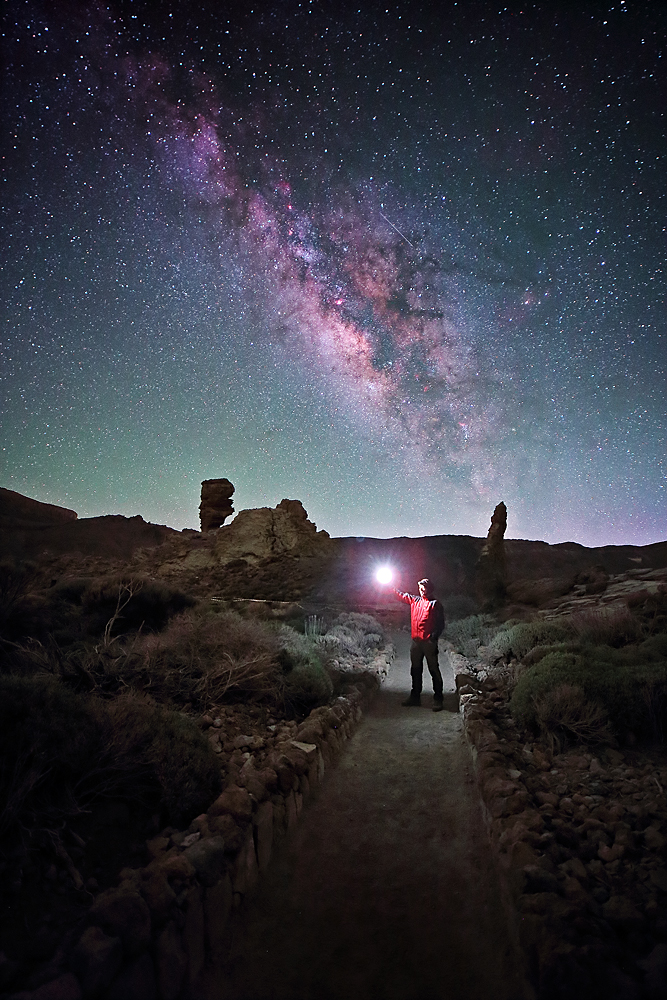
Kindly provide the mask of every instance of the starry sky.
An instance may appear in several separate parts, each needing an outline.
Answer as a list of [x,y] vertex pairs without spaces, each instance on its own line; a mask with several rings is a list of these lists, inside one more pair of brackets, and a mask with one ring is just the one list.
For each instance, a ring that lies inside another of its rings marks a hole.
[[665,377],[667,4],[662,2],[499,4],[285,0],[276,3],[118,0],[114,3],[6,0],[3,25],[0,399],[2,427],[0,485],[88,516],[119,512],[179,528],[197,527],[200,481],[218,476],[232,479],[237,510],[299,498],[316,524],[334,535],[486,534],[495,504],[506,501],[509,536],[596,545],[653,542],[667,538]]

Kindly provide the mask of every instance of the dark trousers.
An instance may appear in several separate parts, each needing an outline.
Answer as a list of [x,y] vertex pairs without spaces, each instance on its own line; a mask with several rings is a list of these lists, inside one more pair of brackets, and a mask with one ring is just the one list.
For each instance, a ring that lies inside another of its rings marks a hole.
[[410,653],[412,688],[412,693],[416,695],[420,694],[422,690],[423,666],[423,661],[425,657],[433,685],[434,695],[437,700],[443,698],[443,681],[438,662],[438,643],[433,641],[413,638]]

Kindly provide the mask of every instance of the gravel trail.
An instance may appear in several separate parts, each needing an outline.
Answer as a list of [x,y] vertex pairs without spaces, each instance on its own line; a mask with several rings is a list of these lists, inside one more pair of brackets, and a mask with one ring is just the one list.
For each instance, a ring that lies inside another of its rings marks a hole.
[[[408,638],[403,632],[393,634],[398,656],[382,689],[337,763],[306,807],[295,832],[274,859],[236,925],[225,967],[211,970],[205,1000],[451,1000],[525,1000],[521,962],[508,931],[496,870],[485,831],[458,711],[431,712],[430,679],[426,670],[422,709],[400,707],[409,689]],[[454,709],[454,680],[444,655],[445,704]]]

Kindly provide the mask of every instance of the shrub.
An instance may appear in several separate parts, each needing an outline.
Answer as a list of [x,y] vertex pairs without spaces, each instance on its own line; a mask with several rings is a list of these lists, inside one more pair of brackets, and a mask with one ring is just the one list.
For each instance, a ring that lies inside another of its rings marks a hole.
[[380,646],[384,636],[384,630],[378,621],[369,615],[351,612],[339,615],[321,639],[323,645],[336,652],[363,659],[369,650]]
[[130,803],[144,814],[158,808],[175,824],[192,817],[215,797],[221,783],[216,757],[204,736],[190,719],[129,695],[111,703],[77,694],[53,678],[38,675],[32,677],[0,676],[0,793],[4,806],[0,823],[1,834],[14,840],[27,838],[38,829],[56,829],[101,799],[119,799]]
[[582,689],[576,685],[562,684],[547,691],[534,701],[535,718],[541,732],[552,752],[561,750],[571,743],[611,743],[615,740],[610,730],[607,712],[599,703],[587,699]]
[[139,629],[156,631],[165,627],[170,618],[195,604],[195,600],[182,592],[157,581],[140,578],[112,578],[92,582],[81,592],[80,599],[84,614],[89,618],[91,630],[98,633],[106,629],[110,636]]
[[228,694],[245,695],[267,695],[280,687],[279,640],[277,631],[259,620],[246,619],[231,611],[206,613],[186,612],[176,617],[162,633],[144,638],[138,647],[152,690],[160,700],[173,700],[180,703],[190,702],[200,711],[220,701]]
[[550,621],[539,620],[531,622],[521,622],[502,629],[494,636],[491,644],[493,649],[501,656],[508,658],[514,657],[520,660],[532,649],[536,646],[551,645],[562,642],[571,637],[570,633],[566,625]]
[[576,650],[560,650],[549,653],[536,664],[522,672],[513,691],[510,706],[513,717],[521,725],[535,730],[540,729],[535,707],[547,694],[562,685],[572,685],[582,688],[585,698],[602,706],[608,714],[613,730],[619,735],[629,730],[639,735],[656,729],[656,720],[649,718],[646,690],[652,691],[652,704],[657,705],[659,692],[667,690],[667,660],[636,646],[621,651],[607,646],[595,647],[580,647]]
[[599,645],[609,645],[617,648],[641,640],[644,635],[642,625],[638,618],[631,613],[627,607],[602,607],[576,613],[570,616],[570,626],[575,636],[583,642]]
[[473,615],[448,623],[445,632],[445,638],[452,643],[456,651],[467,657],[474,657],[480,645],[486,645],[497,630],[497,624],[491,615],[485,614],[481,615]]

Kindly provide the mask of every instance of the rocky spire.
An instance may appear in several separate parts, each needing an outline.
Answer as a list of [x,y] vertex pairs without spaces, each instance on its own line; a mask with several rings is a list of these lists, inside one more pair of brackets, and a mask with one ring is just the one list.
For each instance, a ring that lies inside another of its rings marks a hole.
[[202,533],[220,527],[229,516],[235,512],[231,500],[234,490],[233,484],[225,478],[206,480],[202,482],[201,487],[200,520]]

